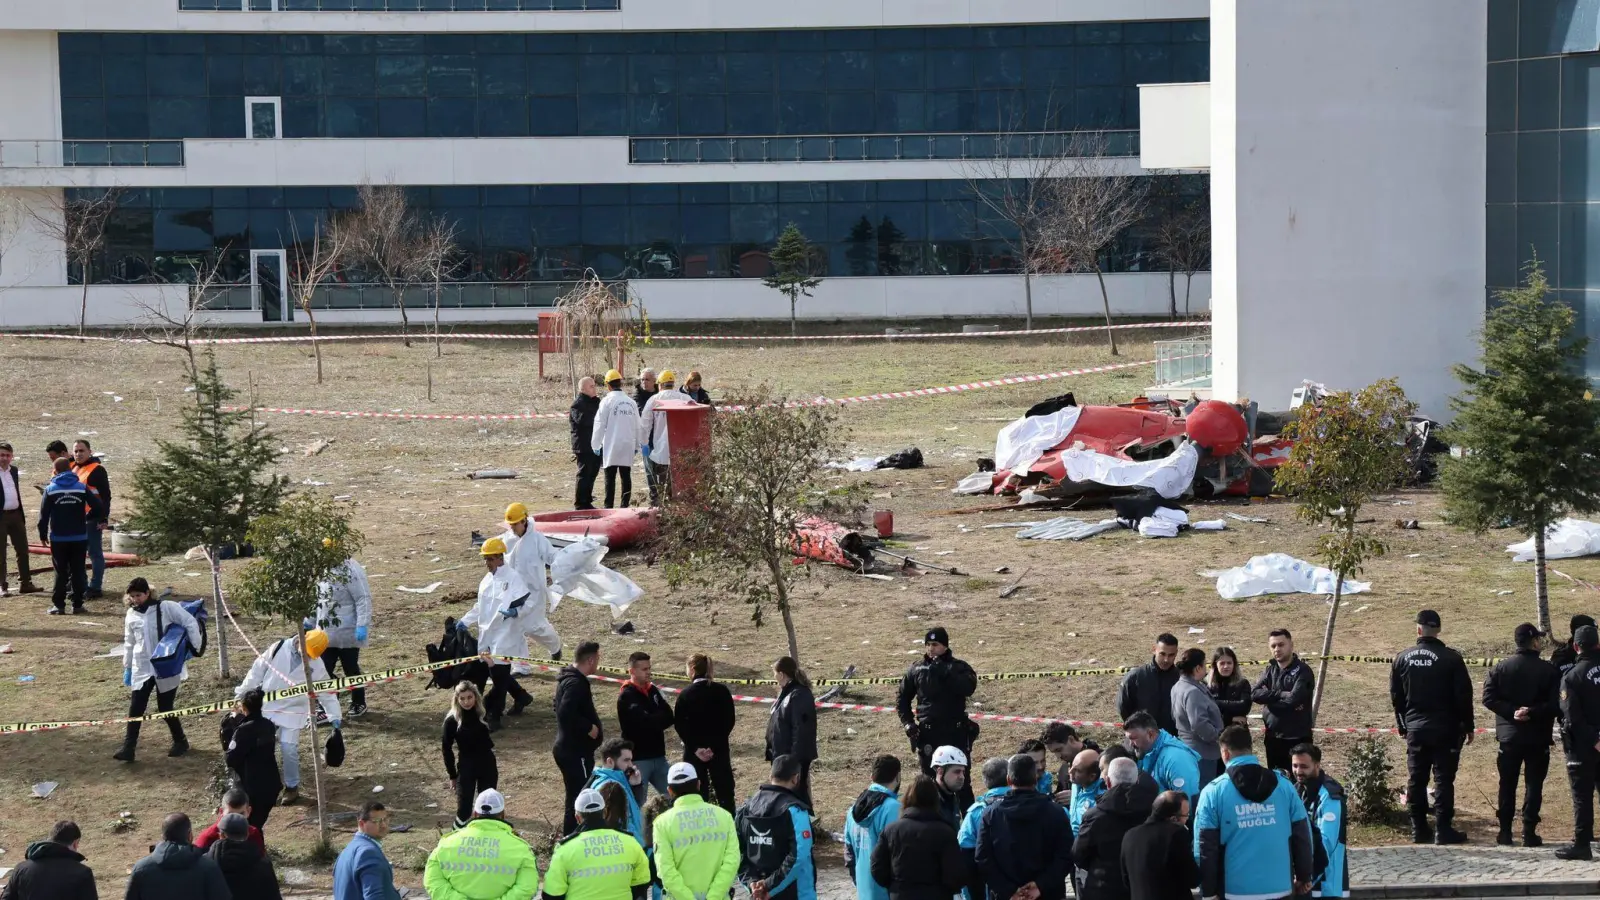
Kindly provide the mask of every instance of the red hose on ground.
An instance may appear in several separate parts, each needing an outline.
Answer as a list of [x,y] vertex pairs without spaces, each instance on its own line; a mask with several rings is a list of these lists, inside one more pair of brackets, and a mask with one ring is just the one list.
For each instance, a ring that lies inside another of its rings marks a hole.
[[[147,560],[136,554],[105,552],[104,557],[106,567],[120,567],[144,565]],[[49,557],[51,553],[49,545],[29,544],[29,550],[32,555]]]

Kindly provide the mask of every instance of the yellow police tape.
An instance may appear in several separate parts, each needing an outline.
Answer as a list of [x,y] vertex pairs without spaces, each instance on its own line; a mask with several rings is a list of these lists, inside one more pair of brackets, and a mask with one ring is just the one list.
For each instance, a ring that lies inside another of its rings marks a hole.
[[[265,702],[304,696],[311,692],[341,692],[368,685],[432,672],[441,669],[478,660],[483,657],[467,657],[319,681],[265,694]],[[77,727],[91,727],[195,716],[231,710],[236,702],[232,699],[139,716],[73,721],[0,723],[0,735],[39,732]],[[1124,674],[1138,667],[1121,666],[1032,672],[998,673],[979,673],[976,679],[987,682]],[[813,686],[856,685],[899,685],[904,675],[838,679],[812,679]],[[1365,663],[1392,663],[1392,656],[1332,655],[1330,661]],[[497,656],[497,660],[520,662],[547,668],[560,668],[565,662],[531,657]],[[776,680],[717,678],[720,683],[743,686],[776,686]],[[1499,658],[1465,658],[1467,666],[1492,667]],[[615,667],[598,667],[597,672],[626,677],[628,669]],[[688,681],[688,677],[658,673],[652,677],[662,680]],[[1265,666],[1273,661],[1240,661],[1239,666]],[[1307,661],[1319,660],[1314,657],[1301,657]]]

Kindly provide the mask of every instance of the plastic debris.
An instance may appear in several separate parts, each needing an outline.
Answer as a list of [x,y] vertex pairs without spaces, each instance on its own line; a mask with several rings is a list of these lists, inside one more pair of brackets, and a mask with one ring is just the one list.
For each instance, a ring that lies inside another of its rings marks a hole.
[[47,799],[59,787],[59,783],[52,781],[47,781],[33,784],[31,790],[33,796],[38,799]]
[[1172,538],[1177,536],[1179,529],[1178,523],[1154,515],[1141,520],[1137,529],[1140,535],[1149,538]]
[[1257,524],[1270,524],[1270,520],[1263,517],[1247,516],[1231,512],[1224,515],[1228,518],[1238,521]]
[[[1565,518],[1546,529],[1545,556],[1547,560],[1571,558],[1600,554],[1600,524],[1579,519]],[[1528,562],[1535,558],[1533,539],[1506,546],[1506,552],[1514,554],[1513,562]]]
[[1023,529],[1016,534],[1019,539],[1048,540],[1083,540],[1117,528],[1118,524],[1116,519],[1108,519],[1097,522],[1090,522],[1070,517],[1058,517]]
[[446,583],[442,581],[436,581],[424,587],[417,587],[397,586],[397,590],[404,592],[418,594],[430,594]]
[[470,473],[467,477],[473,480],[502,479],[514,479],[518,477],[517,471],[510,469],[488,469]]
[[[1254,557],[1244,566],[1216,573],[1218,594],[1226,599],[1234,600],[1264,595],[1301,593],[1319,595],[1333,594],[1336,577],[1332,571],[1282,553],[1275,553]],[[1342,594],[1354,594],[1371,590],[1371,583],[1344,581]]]
[[17,683],[27,684],[35,682],[35,676],[31,674],[26,674],[17,677]]
[[993,476],[989,473],[977,472],[963,478],[950,493],[961,495],[969,495],[990,493],[993,482]]
[[1222,520],[1205,520],[1191,523],[1191,529],[1197,531],[1221,531],[1226,529],[1226,523]]

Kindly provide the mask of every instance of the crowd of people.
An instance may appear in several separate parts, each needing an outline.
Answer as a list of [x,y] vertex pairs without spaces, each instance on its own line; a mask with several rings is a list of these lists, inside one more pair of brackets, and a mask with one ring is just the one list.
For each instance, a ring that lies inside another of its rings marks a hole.
[[[53,439],[44,450],[52,474],[48,482],[34,485],[42,497],[36,524],[40,543],[48,546],[54,571],[50,615],[65,615],[69,598],[73,615],[86,612],[85,601],[102,598],[105,567],[104,540],[110,519],[112,496],[108,472],[86,438],[81,438],[70,445]],[[11,596],[7,562],[7,543],[15,555],[20,594],[41,592],[33,579],[19,467],[15,463],[15,449],[10,443],[0,442],[0,551],[0,597]]]
[[584,377],[569,412],[571,446],[577,466],[576,510],[594,509],[594,483],[603,469],[605,508],[629,507],[632,500],[632,467],[635,454],[641,455],[651,506],[659,506],[661,495],[671,496],[671,455],[665,411],[657,408],[668,401],[694,402],[714,406],[699,371],[690,371],[679,389],[676,373],[669,369],[658,372],[647,367],[640,372],[632,396],[625,392],[622,373],[614,368],[601,376]]

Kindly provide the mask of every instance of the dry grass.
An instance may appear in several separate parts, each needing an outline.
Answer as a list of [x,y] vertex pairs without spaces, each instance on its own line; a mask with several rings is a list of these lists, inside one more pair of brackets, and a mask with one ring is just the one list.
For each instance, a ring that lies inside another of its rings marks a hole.
[[[1256,505],[1273,523],[1156,542],[1123,531],[1081,543],[1025,542],[983,523],[1042,519],[1041,513],[937,514],[993,501],[950,497],[949,488],[991,450],[996,429],[1036,399],[1071,389],[1088,402],[1125,399],[1148,382],[1149,369],[942,397],[861,405],[844,413],[855,449],[882,454],[914,443],[927,455],[927,469],[857,475],[895,516],[901,539],[968,576],[925,575],[880,582],[821,568],[803,585],[796,609],[804,666],[821,677],[855,664],[863,675],[896,675],[910,662],[928,623],[947,626],[956,652],[981,671],[1024,671],[1139,662],[1160,630],[1206,648],[1230,643],[1247,659],[1264,659],[1267,628],[1287,625],[1309,651],[1320,635],[1325,605],[1307,596],[1227,604],[1197,572],[1236,565],[1264,551],[1310,554],[1316,532],[1293,522],[1289,504]],[[476,584],[479,568],[468,533],[493,527],[508,501],[551,510],[571,503],[571,466],[562,422],[409,422],[274,417],[289,475],[351,499],[367,541],[378,619],[364,663],[368,670],[416,662],[446,616],[465,608],[442,599]],[[1,738],[10,759],[0,779],[0,811],[8,865],[57,818],[76,818],[105,891],[115,891],[169,810],[206,818],[218,752],[213,718],[187,721],[196,753],[167,761],[165,728],[146,728],[137,765],[114,764],[117,729],[91,728]],[[1436,496],[1423,492],[1373,506],[1371,514],[1392,540],[1392,552],[1365,573],[1376,587],[1346,607],[1336,651],[1387,655],[1410,643],[1417,608],[1440,610],[1447,640],[1471,656],[1504,654],[1513,625],[1532,616],[1530,573],[1499,551],[1512,535],[1469,536],[1441,524]],[[273,345],[224,348],[225,376],[264,405],[437,412],[565,411],[567,390],[537,382],[535,357],[519,344],[447,345],[442,361],[397,342],[329,345],[326,384],[315,386],[309,348]],[[43,481],[43,444],[92,430],[125,511],[131,465],[169,431],[184,396],[176,356],[155,348],[0,340],[12,389],[0,397],[0,438],[17,444],[26,482]],[[713,392],[765,380],[793,397],[852,395],[1110,363],[1102,347],[1084,342],[979,340],[961,342],[651,347],[642,362],[703,371]],[[447,698],[405,680],[370,691],[371,716],[348,726],[349,761],[331,777],[334,809],[353,810],[379,785],[398,822],[415,826],[387,843],[403,884],[420,884],[420,865],[452,809],[436,741]],[[0,657],[0,720],[75,719],[119,714],[126,704],[117,661],[92,659],[119,641],[120,606],[106,599],[85,618],[46,619],[42,597],[0,602],[0,639],[15,651]],[[631,611],[636,636],[612,636],[603,610],[565,603],[553,618],[567,645],[596,638],[611,664],[643,646],[670,672],[692,651],[711,650],[724,677],[759,676],[784,647],[781,630],[752,628],[743,608],[719,607],[711,597],[667,594],[663,578],[633,554],[612,562],[644,586],[647,597]],[[559,821],[560,781],[550,759],[549,681],[533,678],[536,704],[499,737],[498,751],[512,818],[532,833]],[[893,717],[882,713],[825,713],[816,792],[824,822],[836,829],[874,754],[907,750]],[[1099,677],[983,683],[974,701],[985,711],[1111,720],[1115,678]],[[1325,704],[1325,725],[1389,725],[1385,665],[1335,664]],[[1493,811],[1493,742],[1484,740],[1467,752],[1457,792],[1464,817],[1482,839]],[[764,708],[743,704],[734,746],[741,792],[760,780]],[[191,591],[204,585],[201,565],[168,559],[137,570],[111,570],[105,586],[115,593],[135,574]],[[288,859],[305,859],[315,829],[293,824],[305,808],[274,812],[269,840]],[[976,755],[1007,754],[1035,728],[986,722]],[[209,654],[179,697],[188,704],[226,695]],[[1546,834],[1561,835],[1568,820],[1566,794],[1554,779],[1547,789]],[[1595,604],[1558,579],[1554,603],[1557,621]],[[520,469],[517,481],[471,482],[465,472],[494,465]],[[998,600],[1002,565],[1028,573],[1018,594]],[[893,704],[892,687],[863,687],[850,692],[860,701]],[[245,620],[256,644],[278,637],[284,626]],[[28,800],[28,786],[43,779],[62,782],[51,800]],[[137,814],[140,828],[120,835],[107,827],[121,809]],[[1574,561],[1564,570],[1600,579],[1600,561]],[[437,580],[446,586],[423,598],[394,590]],[[1123,360],[1150,359],[1149,340],[1126,346]],[[316,458],[297,451],[320,437],[336,442]],[[1421,532],[1388,528],[1395,517],[1422,519]],[[1339,776],[1342,738],[1331,737],[1332,771]],[[609,687],[596,690],[610,726]],[[424,399],[431,364],[435,401]]]

